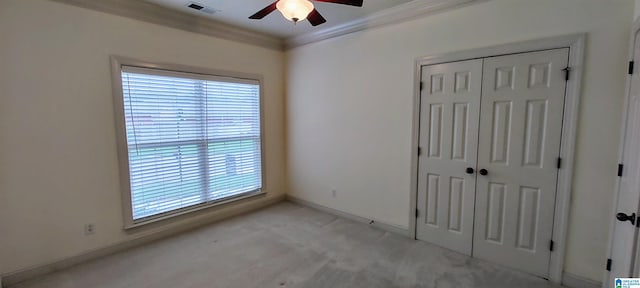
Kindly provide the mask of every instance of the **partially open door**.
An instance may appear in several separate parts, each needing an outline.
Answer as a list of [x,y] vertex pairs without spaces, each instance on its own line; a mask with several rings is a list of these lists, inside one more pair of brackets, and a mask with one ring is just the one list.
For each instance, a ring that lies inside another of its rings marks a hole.
[[[620,163],[618,171],[619,180],[617,187],[614,212],[611,216],[613,221],[612,234],[610,240],[610,255],[606,265],[608,271],[604,283],[605,287],[611,287],[615,278],[639,277],[637,261],[638,236],[640,193],[640,74],[633,67],[633,62],[630,62],[629,70],[630,74],[628,85],[628,94],[625,101],[624,126],[623,130]],[[639,26],[635,25],[635,33],[633,37],[633,59],[640,59],[640,31]]]

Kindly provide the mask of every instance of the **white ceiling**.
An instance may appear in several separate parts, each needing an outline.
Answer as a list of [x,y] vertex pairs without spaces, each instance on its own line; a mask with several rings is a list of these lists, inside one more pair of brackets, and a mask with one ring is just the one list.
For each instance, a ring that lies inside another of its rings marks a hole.
[[[328,21],[320,26],[312,27],[306,20],[301,22],[296,25],[284,18],[277,10],[272,13],[261,20],[256,20],[248,19],[249,16],[262,9],[276,0],[144,0],[149,2],[196,15],[207,17],[223,22],[245,28],[279,37],[286,38],[297,36],[313,31],[324,29],[358,19],[392,7],[412,1],[413,0],[364,0],[364,7],[357,7],[335,4],[318,2],[314,2],[314,6]],[[217,12],[212,15],[186,7],[189,3],[195,3],[203,6],[215,9]]]

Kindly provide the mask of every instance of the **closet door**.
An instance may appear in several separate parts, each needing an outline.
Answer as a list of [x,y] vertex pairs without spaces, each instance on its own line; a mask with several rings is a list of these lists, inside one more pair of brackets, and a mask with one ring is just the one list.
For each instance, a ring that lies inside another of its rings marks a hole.
[[477,181],[473,251],[474,256],[544,277],[548,277],[557,175],[557,158],[559,157],[564,100],[566,82],[563,70],[567,66],[569,49],[556,49],[544,51],[484,58],[480,128],[478,150],[478,177]]
[[465,61],[427,66],[422,67],[422,78],[423,88],[421,95],[420,143],[418,195],[417,238],[441,246],[466,254],[471,255],[473,232],[473,218],[475,191],[475,171],[477,157],[478,125],[480,104],[482,69],[482,60]]

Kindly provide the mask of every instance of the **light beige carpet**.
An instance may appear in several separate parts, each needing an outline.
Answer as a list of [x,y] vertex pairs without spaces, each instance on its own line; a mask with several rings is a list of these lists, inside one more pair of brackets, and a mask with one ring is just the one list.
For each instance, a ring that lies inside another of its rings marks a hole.
[[413,240],[295,204],[284,202],[247,215],[237,217],[141,247],[120,253],[12,286],[16,288],[71,288],[134,287],[165,288],[236,287],[240,288],[261,287],[367,287],[391,287],[468,288],[472,287],[511,288],[555,287],[545,280],[469,257],[419,241]]

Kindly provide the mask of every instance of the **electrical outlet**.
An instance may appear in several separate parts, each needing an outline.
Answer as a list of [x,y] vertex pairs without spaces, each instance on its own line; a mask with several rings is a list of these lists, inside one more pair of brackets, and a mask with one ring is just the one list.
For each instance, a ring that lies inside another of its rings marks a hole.
[[336,189],[332,189],[331,191],[333,199],[334,198],[338,197],[337,196],[337,192]]
[[84,229],[84,235],[93,235],[95,232],[95,228],[94,224],[85,224]]

